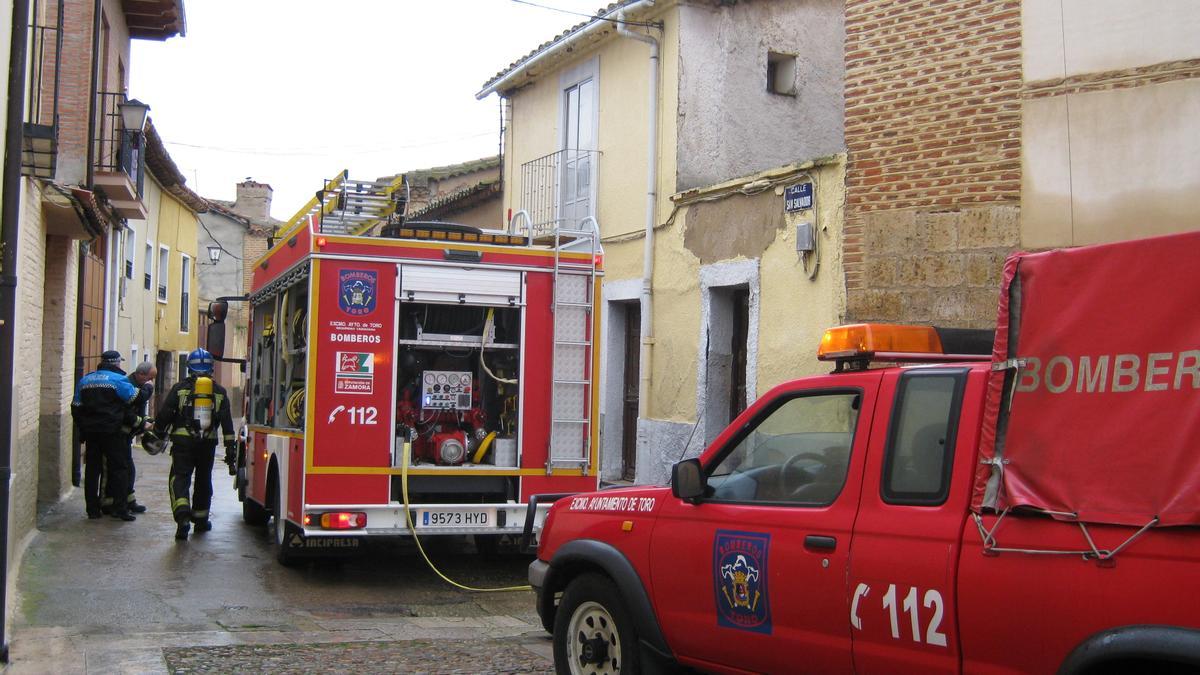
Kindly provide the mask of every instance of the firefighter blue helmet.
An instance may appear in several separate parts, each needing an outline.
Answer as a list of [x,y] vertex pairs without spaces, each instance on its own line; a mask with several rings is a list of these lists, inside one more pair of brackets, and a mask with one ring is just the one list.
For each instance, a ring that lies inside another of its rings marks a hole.
[[202,348],[195,350],[189,354],[187,361],[187,367],[190,372],[207,375],[212,373],[214,360],[211,354],[206,350]]

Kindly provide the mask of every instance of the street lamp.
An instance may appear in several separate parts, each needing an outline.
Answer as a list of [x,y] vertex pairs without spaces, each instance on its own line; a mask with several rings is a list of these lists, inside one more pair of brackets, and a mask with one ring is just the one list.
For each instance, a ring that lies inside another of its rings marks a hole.
[[207,248],[211,264],[217,264],[220,258],[221,252],[221,248],[218,246],[208,246]]
[[123,129],[134,132],[142,132],[144,129],[150,106],[135,99],[130,99],[119,105],[120,117]]

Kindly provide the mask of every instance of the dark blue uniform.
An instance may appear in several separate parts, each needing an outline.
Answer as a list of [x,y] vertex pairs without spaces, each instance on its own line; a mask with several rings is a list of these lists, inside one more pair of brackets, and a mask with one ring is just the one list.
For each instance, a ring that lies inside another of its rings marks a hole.
[[[127,435],[124,429],[132,420],[134,413],[132,405],[139,392],[114,361],[104,360],[97,370],[84,376],[78,383],[72,403],[72,416],[82,432],[85,446],[85,502],[89,518],[99,518],[101,514],[101,500],[104,494],[122,497],[113,505],[113,515],[124,520],[134,520],[123,498],[128,494],[129,469],[126,462]],[[102,467],[107,478],[105,486],[101,486]]]

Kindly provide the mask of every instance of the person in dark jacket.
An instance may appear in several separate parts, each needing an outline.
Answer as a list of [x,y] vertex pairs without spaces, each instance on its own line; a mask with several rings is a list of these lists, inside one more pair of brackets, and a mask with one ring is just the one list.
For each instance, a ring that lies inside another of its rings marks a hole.
[[[169,390],[155,420],[155,432],[161,436],[169,432],[172,445],[169,484],[172,511],[177,524],[176,539],[185,541],[193,524],[197,533],[208,532],[212,526],[209,519],[212,494],[212,474],[219,429],[226,452],[224,460],[228,463],[236,456],[233,426],[228,397],[224,389],[211,378],[214,360],[211,354],[203,349],[197,349],[189,355],[187,364],[189,376]],[[188,496],[194,471],[195,477],[193,501]]]
[[[135,492],[136,466],[133,460],[132,445],[133,439],[152,426],[147,415],[147,407],[154,390],[154,381],[157,376],[157,368],[149,360],[138,364],[128,378],[139,391],[132,405],[133,415],[122,429],[127,438],[125,455],[128,472],[128,494],[124,496],[130,512],[136,514],[145,513],[146,507],[136,501]],[[113,503],[118,497],[111,495],[105,495],[103,501],[103,510],[110,513]]]
[[[132,404],[139,393],[118,365],[122,359],[118,351],[110,350],[102,353],[98,369],[84,376],[77,385],[72,404],[72,416],[82,432],[85,449],[85,502],[88,518],[94,519],[102,517],[102,492],[112,495],[125,495],[128,490],[128,468],[125,460],[127,436],[122,428],[130,422],[133,415]],[[112,516],[124,521],[136,520],[124,502],[113,505]],[[106,474],[106,487],[101,485],[101,470]]]

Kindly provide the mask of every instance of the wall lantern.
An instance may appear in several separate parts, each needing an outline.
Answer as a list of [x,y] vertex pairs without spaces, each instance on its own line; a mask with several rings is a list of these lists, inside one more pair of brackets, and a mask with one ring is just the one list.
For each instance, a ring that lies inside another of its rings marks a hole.
[[144,129],[150,106],[135,99],[130,99],[119,105],[122,128],[128,131],[140,132]]
[[211,264],[217,264],[220,258],[221,254],[221,248],[218,246],[208,246],[207,248]]

